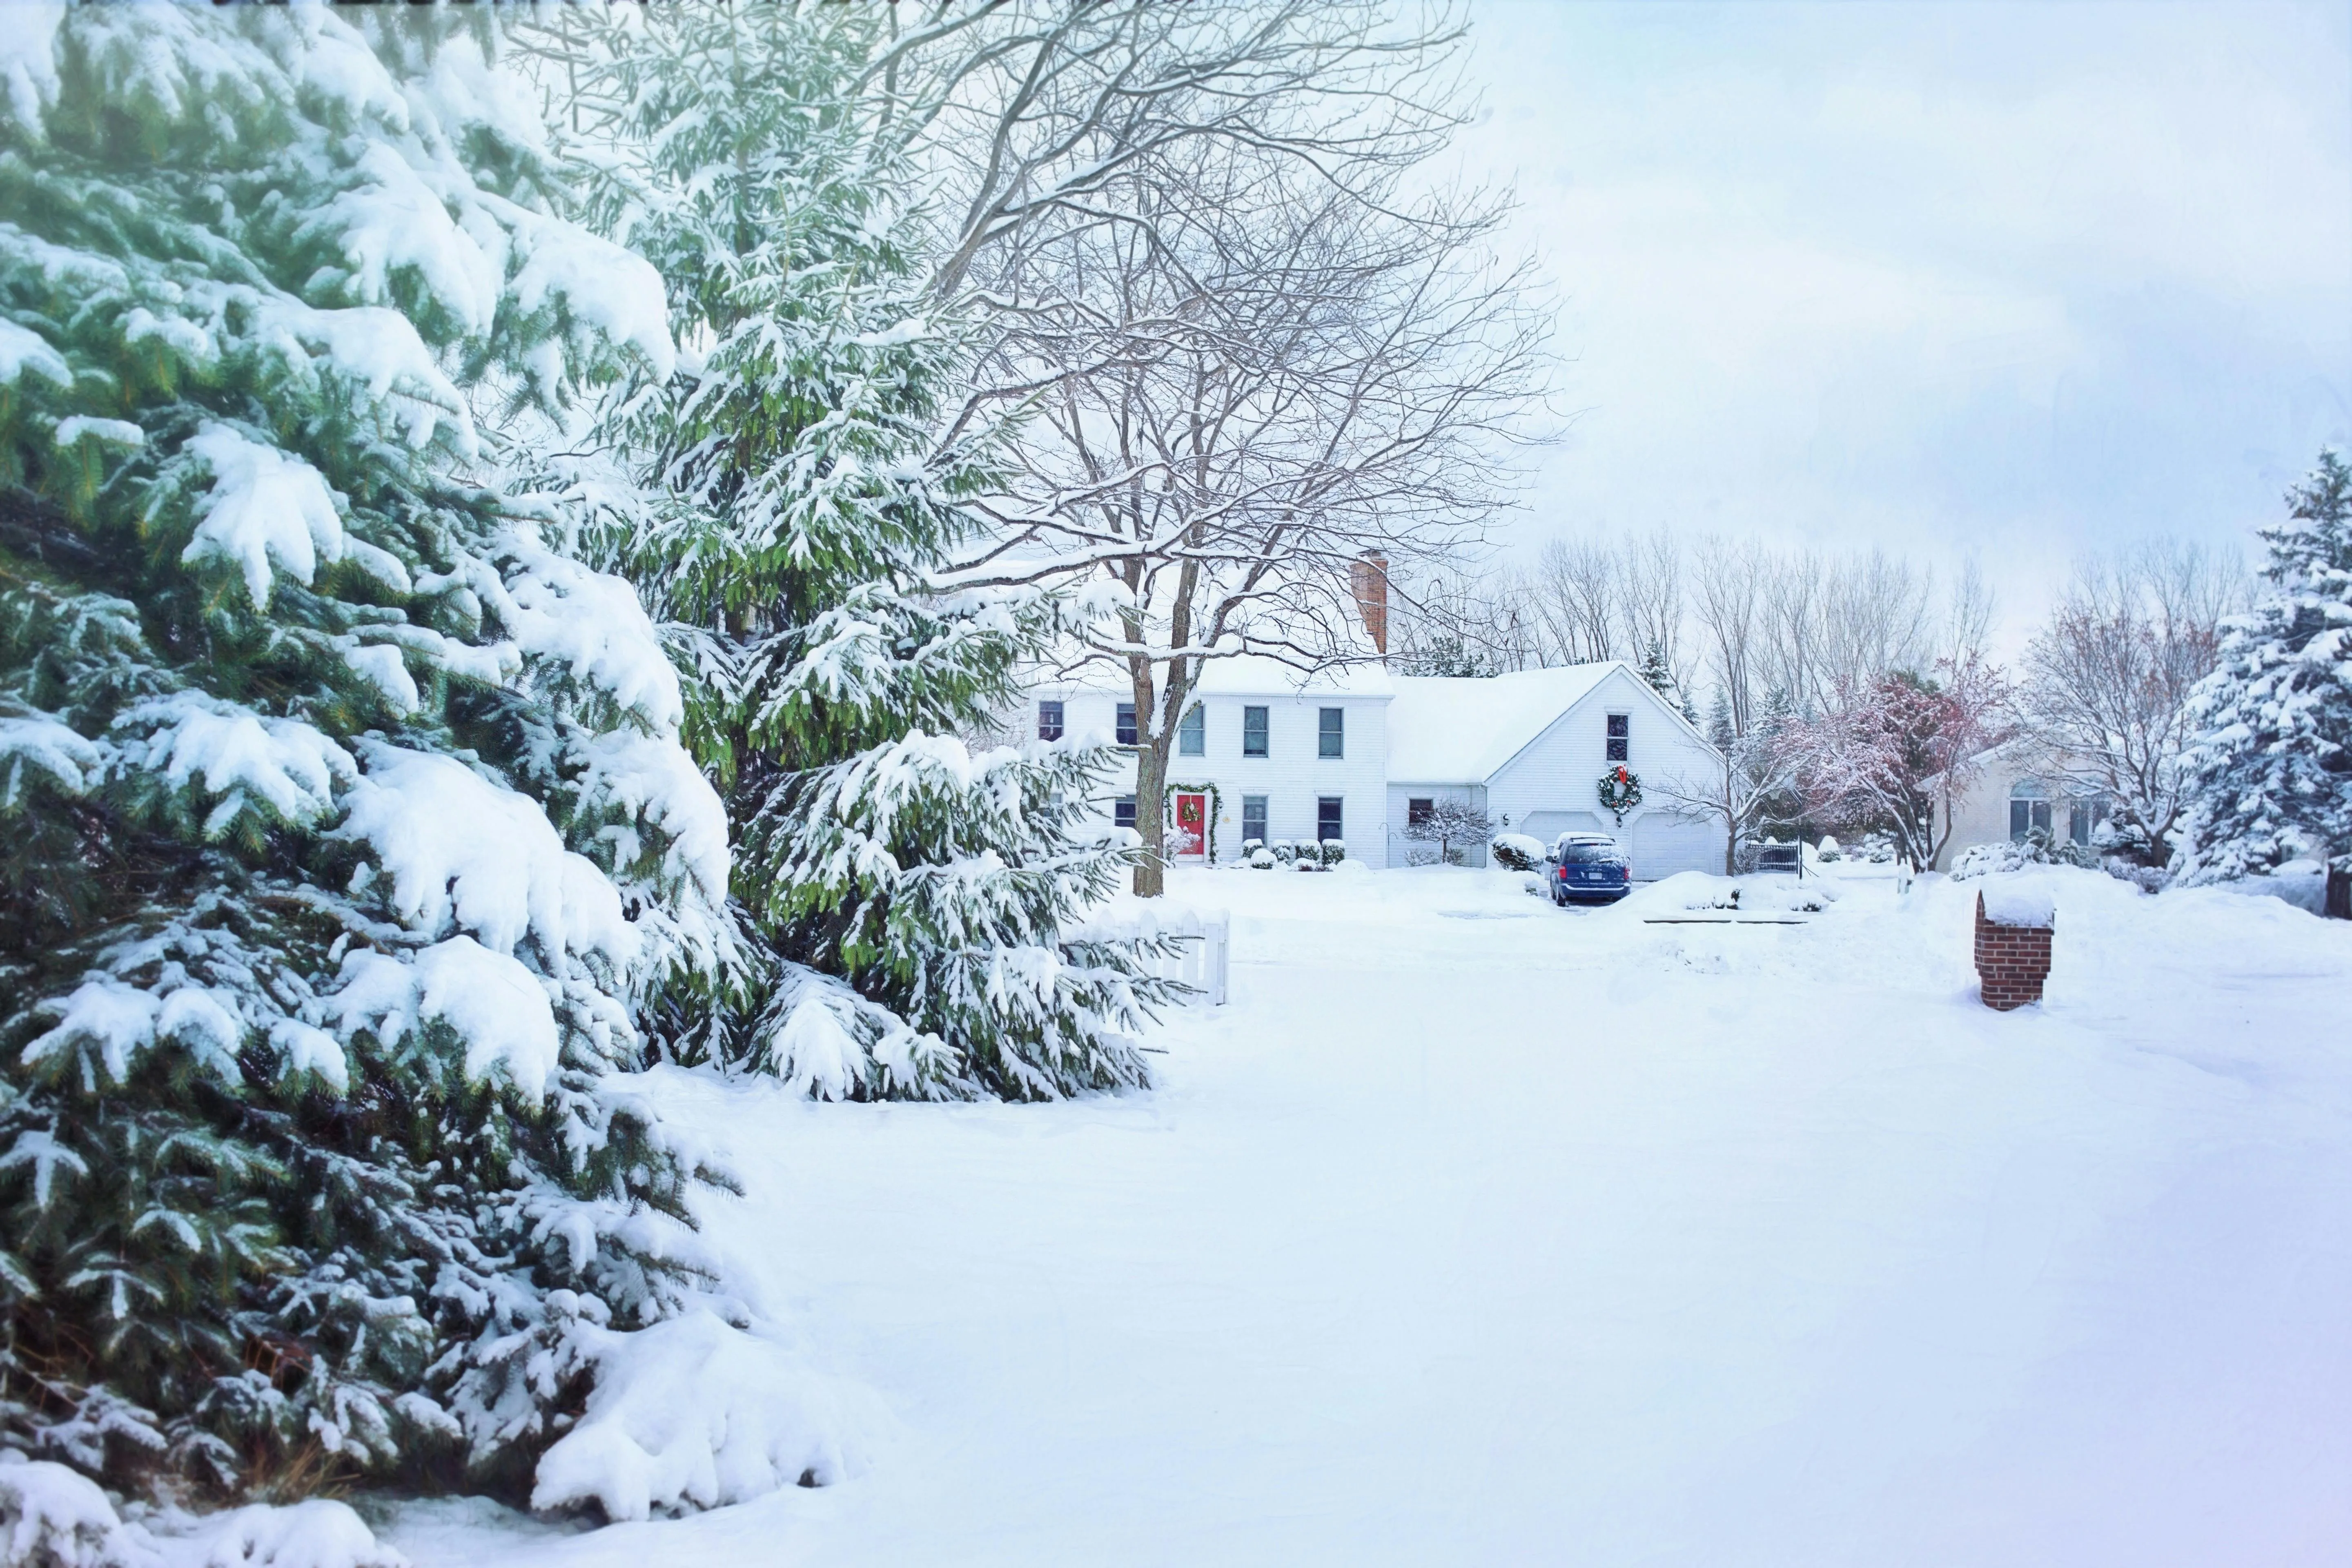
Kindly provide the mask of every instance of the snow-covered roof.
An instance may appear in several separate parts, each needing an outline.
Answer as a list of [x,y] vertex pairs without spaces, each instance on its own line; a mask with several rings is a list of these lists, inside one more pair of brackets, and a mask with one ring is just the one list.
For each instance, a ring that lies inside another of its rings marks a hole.
[[1524,671],[1488,678],[1392,677],[1395,696],[1387,711],[1388,777],[1396,783],[1484,783],[1572,706],[1594,690],[1612,671],[1627,667],[1616,661]]
[[[1389,699],[1397,682],[1380,663],[1365,663],[1327,668],[1311,674],[1265,655],[1238,655],[1204,660],[1197,691],[1202,695],[1287,697],[1311,695]],[[1130,688],[1124,666],[1098,660],[1063,676],[1048,674],[1032,683],[1034,689],[1115,690],[1123,694]]]

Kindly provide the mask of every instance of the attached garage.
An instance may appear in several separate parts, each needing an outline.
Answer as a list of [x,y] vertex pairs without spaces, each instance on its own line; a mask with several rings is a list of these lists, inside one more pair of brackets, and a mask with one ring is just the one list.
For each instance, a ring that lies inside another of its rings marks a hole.
[[1725,840],[1721,827],[1703,818],[1679,816],[1655,810],[1644,812],[1628,826],[1625,837],[1636,880],[1647,881],[1690,870],[1721,874],[1724,869]]
[[1522,832],[1549,846],[1565,833],[1608,833],[1614,837],[1614,831],[1605,819],[1592,812],[1551,810],[1530,813],[1513,831]]
[[[1566,833],[1604,833],[1623,842],[1641,881],[1687,870],[1721,871],[1723,835],[1706,817],[1678,815],[1664,804],[1672,797],[1696,798],[1721,772],[1722,758],[1696,729],[1627,665],[1612,662],[1477,678],[1393,678],[1395,694],[1388,713],[1388,773],[1392,809],[1394,801],[1458,790],[1475,792],[1496,826],[1550,843]],[[1646,797],[1620,826],[1601,798],[1601,780],[1627,771]]]

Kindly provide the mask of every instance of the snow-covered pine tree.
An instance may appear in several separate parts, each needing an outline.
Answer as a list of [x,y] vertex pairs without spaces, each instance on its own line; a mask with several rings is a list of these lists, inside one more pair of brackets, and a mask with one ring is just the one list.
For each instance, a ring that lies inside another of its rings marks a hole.
[[2189,699],[2201,735],[2192,752],[2192,846],[2179,868],[2191,880],[2221,880],[2267,871],[2290,859],[2309,856],[2327,862],[2330,910],[2352,917],[2352,467],[2330,448],[2303,482],[2287,492],[2289,518],[2259,531],[2270,552],[2263,574],[2271,586],[2250,613],[2226,622],[2217,666]]
[[986,431],[940,438],[941,396],[963,353],[955,318],[927,296],[913,258],[922,233],[910,170],[880,120],[920,110],[858,90],[893,25],[887,8],[809,4],[772,7],[668,7],[552,18],[541,42],[601,143],[592,179],[609,235],[649,257],[668,282],[673,330],[697,361],[619,399],[608,430],[633,469],[612,494],[611,557],[646,594],[688,679],[688,741],[724,794],[738,837],[737,890],[751,961],[724,994],[691,994],[672,1005],[673,1048],[760,1064],[820,1098],[1052,1097],[1147,1082],[1133,1035],[1169,988],[1148,976],[1132,944],[1061,934],[1085,907],[1118,889],[1133,851],[1085,822],[1113,756],[1076,742],[970,752],[961,739],[1018,698],[1013,672],[1059,629],[1050,597],[939,593],[927,578],[971,526],[961,500],[993,484]]
[[235,1493],[365,1474],[520,1489],[622,1328],[664,1317],[698,1286],[683,1194],[708,1173],[610,1073],[638,1054],[631,1016],[644,982],[721,931],[727,849],[720,805],[681,747],[678,684],[629,586],[567,557],[562,508],[503,486],[495,438],[474,407],[553,409],[583,385],[672,359],[659,279],[644,261],[548,214],[547,160],[485,17],[409,10],[364,32],[322,8],[99,5],[16,12],[0,155],[0,1443],[126,1482],[142,1474]]
[[1654,638],[1645,648],[1640,671],[1642,679],[1669,704],[1679,709],[1686,706],[1664,645]]

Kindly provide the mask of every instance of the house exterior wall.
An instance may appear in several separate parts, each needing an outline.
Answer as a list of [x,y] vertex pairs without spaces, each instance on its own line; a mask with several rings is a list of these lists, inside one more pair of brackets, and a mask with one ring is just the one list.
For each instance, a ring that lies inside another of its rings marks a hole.
[[[1316,838],[1319,797],[1340,796],[1347,855],[1376,868],[1387,866],[1390,836],[1386,772],[1386,698],[1308,692],[1263,696],[1215,693],[1202,697],[1205,755],[1189,758],[1171,746],[1168,773],[1169,784],[1213,784],[1218,791],[1215,851],[1220,864],[1239,859],[1244,795],[1266,796],[1269,839],[1294,841]],[[1066,734],[1115,739],[1118,695],[1103,689],[1040,687],[1032,692],[1024,716],[1028,739],[1036,735],[1036,703],[1043,699],[1064,701]],[[1328,706],[1345,712],[1345,756],[1328,760],[1318,755],[1319,711]],[[1263,705],[1268,711],[1268,756],[1243,756],[1243,709]],[[1124,763],[1099,803],[1102,817],[1109,818],[1116,798],[1135,792],[1134,763]]]
[[[1416,853],[1426,855],[1433,861],[1439,847],[1434,842],[1415,841],[1405,837],[1412,798],[1448,801],[1482,809],[1487,805],[1487,792],[1484,786],[1390,784],[1387,790],[1387,864],[1394,867],[1413,864]],[[1486,848],[1483,842],[1474,846],[1465,857],[1465,864],[1480,867],[1486,863]]]
[[2011,801],[2015,788],[2025,780],[2039,783],[2053,805],[2053,835],[2062,840],[2069,836],[2069,810],[2074,802],[2101,799],[2095,793],[2087,794],[2070,782],[2064,758],[2025,740],[1999,748],[1987,755],[1977,777],[1954,797],[1948,818],[1950,832],[1935,868],[1947,870],[1964,850],[1979,845],[2011,840]]
[[1488,809],[1498,831],[1523,831],[1549,841],[1564,831],[1599,831],[1617,837],[1633,855],[1636,877],[1645,881],[1685,870],[1722,872],[1725,845],[1720,826],[1703,816],[1679,815],[1660,805],[1655,792],[1619,825],[1598,804],[1596,783],[1608,767],[1606,717],[1615,711],[1629,715],[1628,767],[1650,784],[1676,774],[1703,779],[1720,764],[1714,752],[1637,677],[1621,668],[1606,678],[1488,780]]

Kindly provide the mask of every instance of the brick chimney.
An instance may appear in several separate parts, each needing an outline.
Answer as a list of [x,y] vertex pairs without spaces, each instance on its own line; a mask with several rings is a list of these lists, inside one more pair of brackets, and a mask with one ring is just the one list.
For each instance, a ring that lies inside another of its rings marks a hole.
[[1350,585],[1365,628],[1380,655],[1386,656],[1388,640],[1388,598],[1387,561],[1385,556],[1370,551],[1350,564]]

